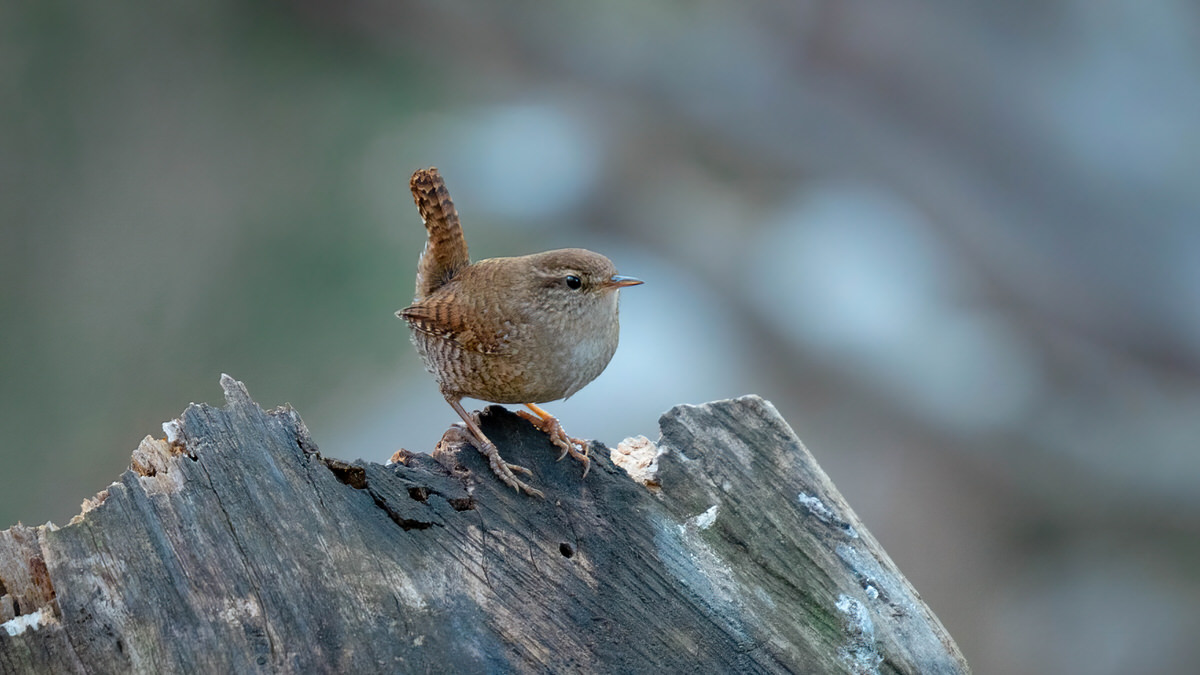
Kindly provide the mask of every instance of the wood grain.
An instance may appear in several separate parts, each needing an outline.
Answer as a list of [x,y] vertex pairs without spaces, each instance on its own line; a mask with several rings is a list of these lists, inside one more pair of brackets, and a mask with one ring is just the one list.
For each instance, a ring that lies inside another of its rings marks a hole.
[[298,414],[286,407],[264,413],[250,398],[242,384],[225,377],[226,406],[190,405],[176,423],[176,443],[147,438],[136,463],[67,527],[14,528],[0,533],[0,606],[18,606],[0,627],[0,672],[675,672],[966,673],[968,667],[949,635],[896,568],[774,408],[757,396],[675,408],[662,417],[657,487],[647,488],[608,461],[606,448],[594,445],[595,466],[586,479],[526,422],[498,406],[484,411],[483,429],[511,460],[532,468],[548,499],[530,500],[499,484],[475,451],[404,454],[405,463],[388,466],[322,458]]

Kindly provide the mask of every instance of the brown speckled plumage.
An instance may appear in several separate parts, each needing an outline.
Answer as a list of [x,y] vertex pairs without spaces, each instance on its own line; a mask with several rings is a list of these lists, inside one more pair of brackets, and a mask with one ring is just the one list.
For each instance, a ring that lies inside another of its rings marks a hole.
[[600,374],[608,364],[619,342],[618,293],[621,287],[639,284],[638,280],[616,275],[615,267],[605,256],[582,249],[563,249],[518,257],[485,259],[471,265],[457,213],[437,169],[416,171],[410,186],[429,235],[419,263],[414,303],[396,314],[408,322],[416,348],[449,403],[462,417],[495,471],[508,485],[541,495],[514,477],[512,471],[525,469],[506,463],[458,403],[464,396],[499,403],[525,403],[538,415],[527,417],[550,435],[555,444],[587,465],[587,444],[567,436],[555,419],[533,404],[569,397]]

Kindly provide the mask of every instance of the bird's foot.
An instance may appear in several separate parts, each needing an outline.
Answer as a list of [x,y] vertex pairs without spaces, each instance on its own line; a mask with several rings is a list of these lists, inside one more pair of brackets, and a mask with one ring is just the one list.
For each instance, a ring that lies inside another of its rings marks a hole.
[[590,469],[589,445],[587,441],[567,435],[558,419],[538,407],[531,404],[525,404],[535,413],[533,414],[523,411],[516,411],[517,415],[528,421],[548,436],[553,444],[562,451],[558,458],[559,462],[568,455],[581,462],[584,466],[583,478],[587,475]]
[[454,425],[447,430],[438,445],[438,450],[447,445],[464,444],[469,444],[476,448],[487,460],[492,471],[501,481],[519,492],[523,491],[530,495],[541,498],[545,496],[542,492],[530,486],[517,478],[516,474],[532,475],[531,470],[523,466],[506,462],[501,456],[495,444],[485,438],[479,440],[473,432],[458,425]]

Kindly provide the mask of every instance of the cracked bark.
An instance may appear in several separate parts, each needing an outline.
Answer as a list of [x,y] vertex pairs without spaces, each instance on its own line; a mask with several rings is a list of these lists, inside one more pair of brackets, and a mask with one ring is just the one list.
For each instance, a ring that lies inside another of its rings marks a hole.
[[582,482],[575,462],[560,462],[546,437],[503,408],[491,407],[481,416],[485,432],[511,460],[530,467],[547,500],[532,499],[499,485],[475,451],[403,454],[393,466],[322,458],[298,415],[287,407],[264,413],[238,382],[223,377],[228,406],[191,405],[173,425],[173,442],[147,438],[134,453],[130,469],[65,527],[16,527],[0,532],[0,672],[561,672],[711,671],[736,672],[965,673],[968,669],[955,644],[770,404],[755,397],[675,408],[662,417],[657,464],[635,482],[595,444],[592,471]]

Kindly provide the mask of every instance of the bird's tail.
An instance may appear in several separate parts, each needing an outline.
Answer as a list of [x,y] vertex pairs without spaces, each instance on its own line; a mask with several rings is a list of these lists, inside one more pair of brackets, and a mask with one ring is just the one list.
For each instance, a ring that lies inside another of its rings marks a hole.
[[436,168],[417,170],[412,176],[410,186],[417,208],[424,221],[428,236],[426,245],[419,260],[416,282],[415,299],[419,300],[428,296],[451,279],[462,269],[470,264],[468,249],[455,207],[445,186],[445,182]]

